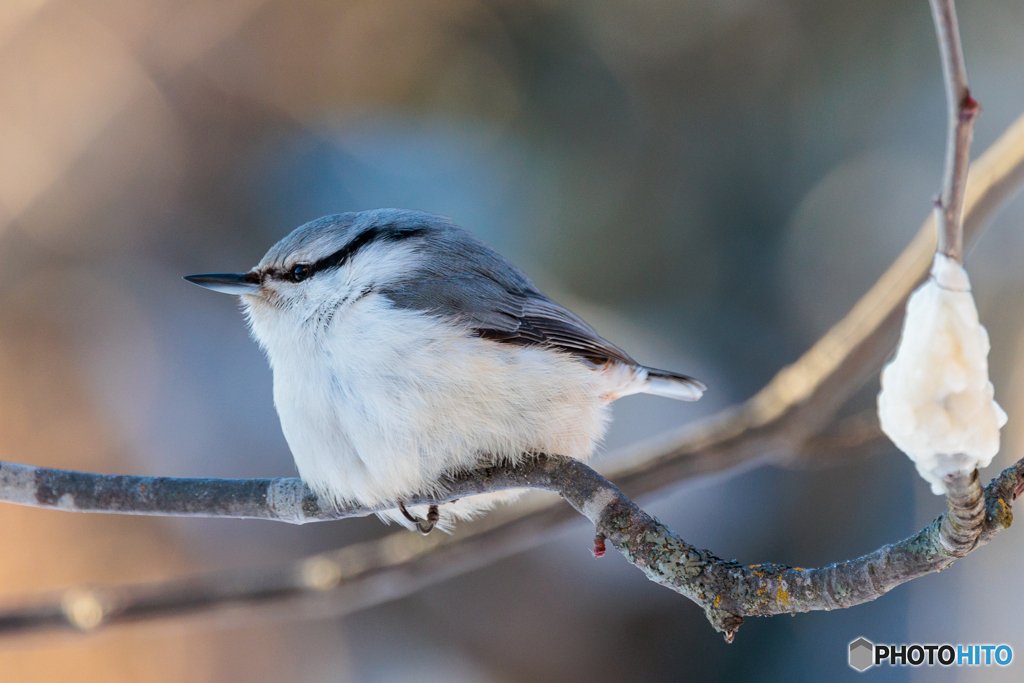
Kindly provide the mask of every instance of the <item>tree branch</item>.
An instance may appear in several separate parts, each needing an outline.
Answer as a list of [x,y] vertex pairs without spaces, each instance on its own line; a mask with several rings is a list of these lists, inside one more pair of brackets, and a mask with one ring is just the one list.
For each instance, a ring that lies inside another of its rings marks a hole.
[[[295,524],[360,517],[391,508],[393,504],[371,507],[355,505],[340,507],[321,500],[298,478],[254,479],[182,478],[97,474],[46,468],[0,462],[0,501],[24,505],[80,512],[165,516],[217,517],[269,520]],[[404,503],[414,505],[447,502],[463,496],[514,487],[489,478],[481,470],[450,480],[446,496],[428,495],[411,496]],[[508,475],[513,480],[516,472],[509,468]]]
[[[818,569],[805,569],[773,564],[745,566],[689,545],[656,519],[649,516],[606,479],[578,460],[557,456],[540,456],[515,467],[484,470],[467,480],[490,479],[495,487],[527,487],[557,492],[578,512],[594,522],[599,538],[604,538],[650,578],[700,604],[712,625],[731,641],[744,618],[849,607],[873,600],[906,581],[944,569],[1012,524],[1011,505],[1024,488],[1024,460],[1008,468],[982,492],[976,473],[949,478],[948,511],[914,536],[854,560]],[[155,592],[138,587],[123,592],[74,590],[56,604],[10,611],[0,616],[0,633],[59,627],[85,630],[193,609],[196,603],[229,605],[240,600],[253,604],[290,597],[308,597],[352,583],[388,582],[388,575],[407,567],[411,558],[386,542],[371,545],[376,551],[371,562],[351,548],[314,557],[269,573],[224,574],[217,580],[176,582],[162,586]]]
[[929,0],[937,33],[946,92],[949,123],[946,158],[942,191],[936,201],[938,218],[938,250],[959,263],[963,262],[963,244],[962,217],[974,124],[981,109],[979,103],[970,95],[954,0]]
[[949,479],[948,511],[916,535],[856,559],[816,569],[795,568],[776,564],[745,565],[720,559],[709,552],[692,547],[620,494],[610,497],[598,515],[590,515],[599,530],[631,562],[642,569],[651,580],[675,590],[700,605],[713,626],[731,642],[744,618],[850,607],[876,599],[904,582],[944,569],[1013,523],[1010,507],[1023,486],[1024,459],[1003,472],[983,493],[975,470],[971,475],[956,475]]
[[[477,522],[461,526],[454,536],[419,536],[403,532],[284,565],[155,583],[68,591],[47,602],[0,612],[0,636],[54,629],[91,629],[113,624],[217,611],[253,620],[251,608],[275,605],[279,611],[309,618],[335,616],[391,600],[538,545],[574,516],[570,509],[541,497],[528,497],[520,504],[490,513]],[[745,403],[637,449],[613,462],[605,473],[634,498],[659,491],[676,482],[722,472],[771,459],[786,463],[798,455],[806,463],[808,449],[822,443],[815,435],[830,422],[839,406],[876,372],[895,346],[906,298],[927,275],[935,243],[934,215],[892,266],[847,315],[794,364],[781,370],[766,387]],[[0,501],[44,507],[127,513],[238,516],[297,522],[340,517],[341,512],[308,500],[308,491],[296,480],[184,480],[80,474],[77,479],[59,471],[2,463],[0,467]],[[965,203],[965,240],[972,241],[992,215],[1024,185],[1024,115],[972,165]],[[989,486],[986,493],[987,517],[978,543],[984,543],[1009,522],[1009,505],[1023,489],[1020,462]],[[226,488],[205,499],[202,482]],[[343,514],[369,514],[368,508]],[[735,606],[737,616],[752,616]]]

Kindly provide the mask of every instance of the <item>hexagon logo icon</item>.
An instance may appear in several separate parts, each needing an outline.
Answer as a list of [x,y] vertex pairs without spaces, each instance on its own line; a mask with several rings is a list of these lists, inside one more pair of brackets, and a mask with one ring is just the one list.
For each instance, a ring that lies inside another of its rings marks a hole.
[[865,638],[861,637],[849,644],[849,665],[856,670],[862,672],[870,668],[873,664],[874,645]]

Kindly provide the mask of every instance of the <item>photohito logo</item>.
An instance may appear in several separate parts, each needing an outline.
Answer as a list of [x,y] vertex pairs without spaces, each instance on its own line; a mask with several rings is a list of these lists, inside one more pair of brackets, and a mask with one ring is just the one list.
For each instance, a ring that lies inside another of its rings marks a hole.
[[936,665],[947,666],[1008,666],[1013,658],[1013,651],[1009,645],[975,644],[966,645],[960,644],[955,645],[947,644],[876,645],[862,637],[849,643],[849,665],[861,673],[872,666],[887,663],[891,666],[899,665],[904,666]]

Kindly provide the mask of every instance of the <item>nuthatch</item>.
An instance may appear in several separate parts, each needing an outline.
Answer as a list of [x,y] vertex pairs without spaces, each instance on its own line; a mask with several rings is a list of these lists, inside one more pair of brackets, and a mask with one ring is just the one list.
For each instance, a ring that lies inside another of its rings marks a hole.
[[301,478],[319,495],[338,504],[396,505],[381,516],[427,532],[435,523],[444,528],[489,507],[506,493],[472,496],[443,506],[406,509],[401,501],[414,494],[440,492],[445,475],[547,452],[587,460],[606,429],[612,401],[629,394],[646,393],[687,401],[699,400],[706,386],[691,377],[642,366],[575,315],[543,295],[523,273],[473,235],[441,217],[416,211],[382,209],[326,216],[299,227],[271,248],[255,268],[246,273],[192,275],[185,279],[212,290],[240,296],[254,337],[265,351],[273,371],[275,405]]

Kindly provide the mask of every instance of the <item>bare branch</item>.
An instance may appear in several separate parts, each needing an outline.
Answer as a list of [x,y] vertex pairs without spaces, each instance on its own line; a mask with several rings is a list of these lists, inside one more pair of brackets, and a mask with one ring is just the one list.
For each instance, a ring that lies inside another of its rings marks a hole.
[[[599,539],[606,539],[651,580],[677,591],[702,607],[713,626],[731,641],[745,617],[845,608],[873,600],[906,581],[946,568],[1012,523],[1011,504],[1024,488],[1024,460],[1007,469],[982,493],[976,472],[950,479],[949,510],[917,535],[854,560],[818,569],[804,569],[772,564],[745,566],[687,544],[664,525],[644,512],[611,483],[581,462],[560,456],[541,456],[514,468],[515,485],[557,491],[575,510],[594,522]],[[386,583],[397,572],[410,570],[410,559],[422,561],[430,552],[411,557],[392,542],[393,538],[367,546],[377,552],[355,554],[352,548],[317,556],[272,572],[221,575],[220,580],[174,582],[152,592],[138,586],[127,591],[71,590],[56,604],[11,611],[0,616],[0,633],[59,627],[84,630],[189,610],[197,603],[230,605],[242,600],[251,605],[291,597],[306,597],[350,583]],[[429,559],[444,562],[443,551]]]
[[974,125],[981,108],[979,103],[970,95],[954,0],[929,0],[937,32],[946,92],[949,123],[946,158],[942,191],[937,201],[938,226],[938,250],[959,263],[963,261],[963,210]]
[[[298,478],[254,479],[181,478],[94,474],[0,462],[0,501],[23,505],[81,512],[166,516],[217,517],[270,520],[296,524],[364,516],[394,507],[390,504],[371,507],[356,505],[340,507],[322,500]],[[446,502],[469,495],[518,487],[516,468],[494,469],[467,473],[445,481],[443,494],[424,494],[409,497],[404,503],[414,505]]]
[[[499,508],[471,525],[460,526],[455,536],[434,535],[423,537],[403,531],[381,539],[275,566],[235,572],[223,572],[164,582],[69,590],[42,604],[0,611],[0,637],[53,629],[90,630],[143,620],[162,619],[217,611],[252,618],[251,609],[260,608],[277,618],[283,613],[307,617],[336,616],[398,598],[452,576],[464,573],[542,543],[559,527],[579,518],[569,506],[552,504],[548,497],[528,497],[513,508]],[[833,444],[849,445],[867,436],[871,415],[841,421],[827,430],[828,438],[814,437],[801,450],[801,464],[816,457],[811,448],[829,449]],[[684,475],[683,480],[708,472],[706,464]],[[834,464],[842,459],[822,450],[817,456]],[[874,433],[881,435],[875,419]]]
[[982,492],[976,472],[949,480],[948,511],[916,535],[897,543],[888,545],[859,558],[818,569],[805,569],[773,564],[745,565],[720,559],[685,543],[658,521],[651,518],[626,499],[610,501],[598,524],[599,531],[652,580],[679,592],[702,606],[711,623],[730,642],[745,618],[849,607],[876,599],[902,583],[945,568],[1012,524],[1011,504],[1024,488],[1024,459],[1004,471]]

